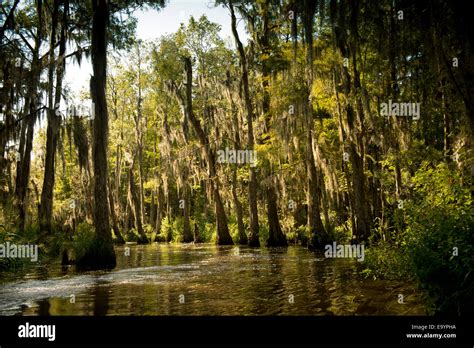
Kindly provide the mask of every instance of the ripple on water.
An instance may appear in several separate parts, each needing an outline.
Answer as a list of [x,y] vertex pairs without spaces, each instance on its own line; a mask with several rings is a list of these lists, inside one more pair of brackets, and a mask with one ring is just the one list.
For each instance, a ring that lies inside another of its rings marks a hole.
[[[7,281],[0,285],[0,314],[55,315],[314,315],[426,314],[418,296],[412,285],[360,279],[356,271],[356,262],[352,260],[328,259],[300,247],[260,249],[237,246],[220,247],[208,244],[182,245],[153,244],[128,246],[131,252],[129,257],[124,255],[124,246],[117,247],[117,267],[114,271],[76,272],[74,267],[62,268],[56,260],[45,267],[35,267],[20,275],[10,275]],[[397,306],[396,294],[401,286],[410,290],[404,306]],[[181,294],[185,294],[185,304],[178,303]],[[75,294],[75,304],[69,301],[71,294]],[[290,294],[295,301],[290,302]]]

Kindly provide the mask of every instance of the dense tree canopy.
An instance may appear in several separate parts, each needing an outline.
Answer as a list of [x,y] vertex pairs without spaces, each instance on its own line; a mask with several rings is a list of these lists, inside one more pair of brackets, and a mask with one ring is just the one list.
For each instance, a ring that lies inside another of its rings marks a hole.
[[[21,238],[35,238],[51,252],[62,253],[64,263],[73,260],[88,269],[115,266],[113,242],[201,242],[277,246],[301,244],[317,250],[334,241],[369,245],[365,275],[374,277],[410,273],[429,291],[437,310],[461,312],[463,302],[472,304],[473,234],[472,196],[474,108],[472,23],[460,3],[443,1],[389,1],[299,0],[217,1],[228,10],[233,36],[231,41],[221,38],[219,25],[205,17],[191,18],[176,32],[151,41],[135,39],[133,11],[148,6],[158,9],[165,5],[162,1],[35,1],[6,1],[1,4],[0,169],[0,233],[14,232]],[[64,80],[67,61],[81,62],[84,57],[91,58],[94,71],[89,90],[73,99]],[[247,43],[239,35],[236,23],[242,19],[249,36]]]

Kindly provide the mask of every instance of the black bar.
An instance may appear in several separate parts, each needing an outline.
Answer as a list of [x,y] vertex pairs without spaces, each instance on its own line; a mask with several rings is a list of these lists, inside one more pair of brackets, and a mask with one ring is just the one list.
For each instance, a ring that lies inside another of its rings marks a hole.
[[[160,346],[183,345],[196,347],[200,345],[214,345],[225,346],[234,344],[241,346],[283,345],[288,347],[298,345],[347,345],[368,344],[428,346],[441,345],[474,347],[474,327],[470,318],[418,317],[355,317],[351,316],[315,317],[150,317],[15,317],[0,317],[0,348],[12,345],[24,346],[36,343],[51,345],[65,344],[70,345],[124,345],[156,344]],[[55,342],[49,342],[47,338],[18,338],[19,326],[27,323],[37,325],[55,325]],[[407,334],[426,333],[456,334],[456,338],[407,338]],[[418,325],[415,330],[412,325]],[[426,326],[423,330],[418,328]]]

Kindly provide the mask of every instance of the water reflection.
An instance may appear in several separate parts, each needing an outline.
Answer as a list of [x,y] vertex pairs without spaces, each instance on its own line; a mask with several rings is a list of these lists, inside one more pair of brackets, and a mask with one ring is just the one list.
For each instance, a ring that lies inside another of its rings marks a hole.
[[[426,312],[412,285],[392,282],[361,279],[356,272],[356,261],[343,259],[328,259],[300,247],[258,249],[238,246],[221,247],[207,244],[181,245],[154,244],[116,247],[117,267],[114,271],[76,272],[74,267],[62,268],[58,260],[46,265],[40,265],[19,274],[10,274],[3,278],[0,288],[0,314],[5,315],[229,315],[422,315]],[[406,294],[404,304],[397,303],[399,293]],[[130,247],[130,256],[125,255],[126,247]],[[75,295],[75,301],[71,301],[71,295]]]

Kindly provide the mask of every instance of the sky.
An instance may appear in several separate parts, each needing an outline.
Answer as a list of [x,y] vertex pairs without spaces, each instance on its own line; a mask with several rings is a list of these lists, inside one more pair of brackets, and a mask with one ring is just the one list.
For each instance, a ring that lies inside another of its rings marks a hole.
[[[164,8],[159,11],[153,10],[146,10],[134,12],[134,16],[138,19],[137,28],[137,38],[145,40],[157,39],[163,35],[173,33],[177,31],[181,23],[187,23],[190,17],[193,16],[197,19],[203,15],[206,15],[210,21],[221,25],[221,37],[233,46],[233,42],[230,21],[231,21],[229,11],[225,7],[221,6],[216,7],[213,0],[169,0]],[[78,93],[85,88],[88,92],[89,80],[93,70],[89,61],[84,60],[80,67],[74,63],[68,63],[66,71],[65,81],[70,87],[73,93]],[[247,41],[248,36],[245,30],[243,21],[238,19],[238,29],[240,38],[243,42]]]

